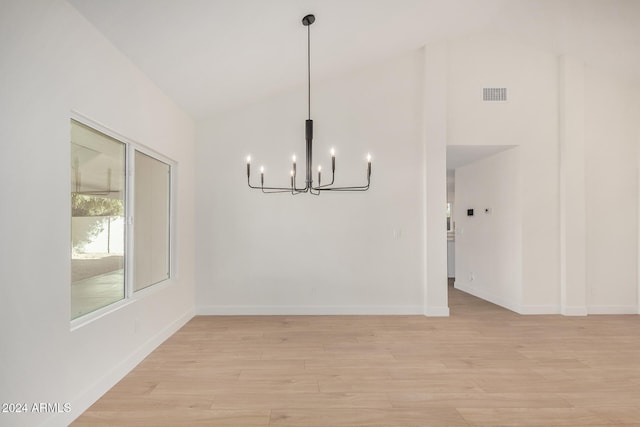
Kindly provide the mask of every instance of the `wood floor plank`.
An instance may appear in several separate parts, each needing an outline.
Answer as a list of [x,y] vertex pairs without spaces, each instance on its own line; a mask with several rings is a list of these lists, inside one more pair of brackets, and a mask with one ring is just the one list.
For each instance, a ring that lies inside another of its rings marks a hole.
[[[587,390],[580,392],[574,391],[569,393],[563,392],[557,395],[570,404],[575,407],[595,408],[602,407],[606,407],[613,411],[618,407],[622,408],[627,407],[631,407],[640,408],[640,386],[634,391],[630,391],[626,393],[606,393],[599,390]],[[636,422],[640,425],[640,413]]]
[[394,408],[413,408],[417,407],[426,408],[450,407],[455,408],[567,408],[572,407],[568,400],[564,399],[559,395],[544,393],[530,393],[526,392],[512,393],[493,393],[475,392],[453,393],[418,393],[394,392],[387,395]]
[[269,427],[271,411],[267,410],[258,411],[254,410],[214,410],[192,409],[187,410],[176,408],[148,411],[108,412],[92,411],[88,412],[80,419],[73,423],[74,427],[89,427],[103,425],[125,427],[147,427],[151,426],[158,427],[183,426],[206,427]]
[[[185,410],[198,409],[203,410],[212,409],[215,398],[213,394],[207,394],[195,391],[191,393],[186,392],[179,395],[175,393],[155,393],[147,395],[138,395],[132,396],[131,394],[117,393],[107,399],[101,399],[92,406],[92,412],[100,412],[104,413],[115,412],[153,412],[169,408],[179,410]],[[214,409],[246,409],[243,407],[236,407],[234,408],[213,408]]]
[[545,426],[569,426],[573,427],[578,426],[595,426],[614,425],[610,419],[586,408],[457,408],[469,425],[477,426]]
[[327,426],[476,426],[517,425],[554,426],[640,425],[640,323],[637,316],[592,316],[574,319],[560,316],[521,316],[450,288],[451,318],[430,318],[418,316],[197,316],[167,340],[74,422],[74,426]]
[[151,393],[152,394],[161,393],[166,394],[174,392],[178,395],[181,391],[185,391],[189,394],[194,392],[209,393],[219,393],[224,392],[228,393],[241,392],[278,392],[285,393],[318,392],[318,381],[306,379],[301,380],[291,379],[287,379],[284,374],[281,379],[263,380],[241,380],[221,381],[217,380],[211,381],[201,379],[200,381],[187,380],[169,379],[161,381]]
[[385,393],[285,393],[278,392],[264,393],[252,393],[240,392],[218,394],[214,396],[211,409],[242,409],[247,407],[249,401],[251,407],[256,409],[293,408],[299,409],[308,408],[319,409],[324,408],[328,410],[333,409],[377,408],[386,409],[393,408]]
[[592,409],[593,412],[599,416],[609,419],[613,425],[624,426],[636,426],[640,425],[640,409],[639,402],[636,401],[636,404],[632,406],[621,407],[617,406],[597,406]]
[[452,378],[446,378],[438,377],[433,379],[419,380],[400,380],[356,379],[348,377],[346,378],[339,378],[323,379],[319,380],[319,387],[321,392],[390,392],[397,391],[420,392],[454,392],[477,391],[481,390],[477,383],[473,380],[462,377]]
[[273,409],[270,422],[270,427],[357,427],[361,426],[374,427],[427,427],[431,426],[438,427],[447,426],[452,427],[469,425],[455,409],[447,408],[441,408],[424,410],[414,409],[372,409],[368,408],[362,409],[319,409]]

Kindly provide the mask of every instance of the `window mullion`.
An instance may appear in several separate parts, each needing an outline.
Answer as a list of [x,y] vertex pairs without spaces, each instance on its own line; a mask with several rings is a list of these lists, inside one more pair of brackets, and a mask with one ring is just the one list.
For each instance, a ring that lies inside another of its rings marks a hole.
[[134,293],[134,243],[134,233],[135,223],[134,219],[135,181],[135,176],[134,172],[135,168],[135,149],[134,144],[127,143],[127,155],[126,196],[127,200],[126,207],[126,236],[127,246],[125,263],[126,267],[126,280],[125,282],[127,299],[132,298]]

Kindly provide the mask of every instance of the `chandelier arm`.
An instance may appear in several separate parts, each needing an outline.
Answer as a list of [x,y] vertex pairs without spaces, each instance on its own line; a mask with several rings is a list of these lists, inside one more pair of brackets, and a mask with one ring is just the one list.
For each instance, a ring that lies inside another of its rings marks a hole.
[[368,184],[367,186],[355,187],[340,187],[324,188],[320,188],[316,190],[318,191],[366,191],[368,190],[370,186]]
[[334,183],[335,174],[332,174],[332,179],[330,183],[321,185],[319,185],[312,188],[316,189],[323,188],[332,186]]
[[289,189],[275,189],[278,187],[266,187],[262,188],[258,187],[252,187],[254,188],[262,190],[262,192],[266,194],[281,193],[288,193],[292,195],[304,194],[305,193],[309,191],[307,190],[300,191]]
[[[305,192],[307,191],[307,188],[302,188],[300,189],[296,188],[292,189],[291,187],[275,187],[261,186],[257,186],[251,185],[250,180],[248,176],[247,182],[249,187],[252,189],[262,190],[263,193],[292,192],[290,191],[295,190],[296,193]],[[268,191],[263,191],[265,190],[270,190]]]
[[354,186],[332,187],[327,187],[321,186],[317,187],[313,187],[314,190],[319,191],[367,191],[370,187],[370,178],[368,178],[367,183],[366,185],[360,186]]
[[307,186],[306,184],[305,187],[294,187],[293,189],[297,192],[307,192],[307,191],[309,188],[308,184]]
[[335,178],[335,170],[332,170],[332,177],[331,182],[326,184],[315,186],[313,186],[314,189],[325,188],[323,187],[328,187],[334,184]]
[[272,187],[258,186],[254,186],[249,183],[249,187],[252,189],[263,190],[277,190],[273,192],[290,192],[292,188],[288,187]]
[[297,195],[306,193],[306,191],[296,191],[292,190],[291,193],[291,195]]
[[291,188],[285,187],[252,187],[252,188],[264,190],[274,190],[279,191],[290,192],[291,190]]
[[[263,189],[272,189],[271,187],[257,186],[251,185],[250,180],[249,178],[248,181],[248,186],[252,189],[262,190]],[[279,189],[281,188],[277,188],[275,189]]]
[[303,194],[308,192],[309,190],[309,188],[305,187],[306,188],[302,188],[296,189],[298,188],[293,188],[291,189],[292,195]]
[[293,192],[294,190],[296,194],[301,193],[306,193],[309,187],[307,183],[305,186],[306,187],[297,187],[295,184],[297,175],[294,175],[293,177],[293,181],[294,185],[291,187],[290,188]]
[[[362,186],[354,186],[334,187],[330,187],[330,185],[324,185],[315,187],[311,187],[315,190],[320,191],[365,191],[369,189],[371,180],[369,175],[367,178],[367,184]],[[333,185],[333,178],[332,183]]]
[[[285,192],[295,194],[304,193],[308,192],[309,186],[300,188],[294,187],[279,187],[257,186],[251,185],[249,177],[247,181],[249,187],[252,189],[262,190],[263,193],[274,193]],[[263,191],[268,190],[270,191]]]
[[289,191],[283,190],[270,191],[266,191],[263,189],[262,188],[262,193],[266,194],[283,193],[289,193]]
[[253,187],[251,188],[256,188],[261,190],[264,193],[287,193],[291,192],[291,188],[279,187]]

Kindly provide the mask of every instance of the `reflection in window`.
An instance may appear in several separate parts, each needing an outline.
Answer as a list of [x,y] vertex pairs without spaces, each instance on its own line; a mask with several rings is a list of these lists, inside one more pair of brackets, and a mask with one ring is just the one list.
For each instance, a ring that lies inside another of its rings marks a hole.
[[125,226],[124,222],[125,202],[125,144],[72,120],[71,125],[71,239],[72,243],[71,266],[71,318],[73,319],[123,299],[125,295],[124,259],[125,253]]

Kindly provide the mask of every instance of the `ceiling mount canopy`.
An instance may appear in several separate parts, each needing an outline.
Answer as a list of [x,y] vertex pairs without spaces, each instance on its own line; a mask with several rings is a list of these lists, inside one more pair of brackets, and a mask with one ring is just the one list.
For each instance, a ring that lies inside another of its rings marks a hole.
[[308,26],[314,23],[315,21],[315,16],[312,14],[308,14],[310,15],[306,15],[302,20],[302,22],[304,26]]
[[312,170],[313,166],[312,157],[313,123],[310,112],[311,101],[310,68],[310,27],[315,21],[315,15],[309,14],[302,18],[302,24],[307,27],[308,37],[307,61],[308,75],[308,118],[305,122],[306,156],[306,160],[305,183],[304,187],[297,187],[297,167],[295,153],[292,157],[292,168],[290,172],[290,183],[289,187],[279,187],[265,186],[264,167],[260,168],[260,185],[251,185],[251,157],[247,155],[247,180],[249,188],[260,190],[264,193],[289,193],[293,195],[304,193],[309,193],[314,195],[318,195],[324,191],[364,191],[368,190],[370,186],[371,168],[371,156],[367,154],[366,184],[358,186],[344,186],[342,187],[334,186],[336,163],[335,152],[333,147],[330,152],[331,156],[331,178],[330,182],[326,184],[322,184],[322,171],[321,166],[318,166],[317,173],[317,183],[314,184]]

